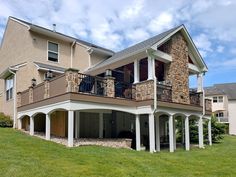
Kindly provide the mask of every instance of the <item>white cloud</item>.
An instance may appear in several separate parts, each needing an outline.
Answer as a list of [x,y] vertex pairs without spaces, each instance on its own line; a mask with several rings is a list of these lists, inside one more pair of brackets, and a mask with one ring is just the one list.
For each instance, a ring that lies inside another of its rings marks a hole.
[[120,17],[122,19],[131,19],[137,17],[142,11],[144,4],[144,0],[134,0],[132,4],[128,6],[121,12]]
[[224,46],[220,46],[222,45],[216,47],[218,48],[217,49],[216,48],[217,52],[222,53],[224,50]]
[[194,42],[199,49],[200,52],[203,57],[206,57],[208,52],[212,52],[213,51],[212,48],[212,44],[207,35],[202,33],[202,34],[199,35],[194,37],[194,39],[193,37]]
[[173,17],[171,13],[165,12],[163,12],[155,18],[151,20],[148,26],[148,29],[153,32],[157,33],[163,31],[165,29],[170,28],[173,24]]
[[144,40],[149,38],[150,36],[148,32],[143,29],[138,28],[138,29],[133,30],[128,32],[126,35],[127,39],[131,40],[132,41],[134,42],[132,43],[136,43]]

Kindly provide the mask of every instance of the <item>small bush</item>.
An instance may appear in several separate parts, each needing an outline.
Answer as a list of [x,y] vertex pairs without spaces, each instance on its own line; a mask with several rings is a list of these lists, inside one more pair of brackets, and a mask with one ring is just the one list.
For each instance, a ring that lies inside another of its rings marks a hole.
[[9,118],[11,117],[4,114],[5,113],[0,113],[0,127],[13,127],[13,122],[11,118]]

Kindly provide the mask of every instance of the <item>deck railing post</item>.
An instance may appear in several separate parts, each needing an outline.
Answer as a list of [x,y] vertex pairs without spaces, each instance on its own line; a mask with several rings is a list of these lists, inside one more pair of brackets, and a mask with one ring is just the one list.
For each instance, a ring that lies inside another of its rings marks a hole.
[[49,80],[45,80],[44,83],[44,99],[51,97],[50,96],[49,92],[50,94],[49,89],[50,91],[50,85]]
[[79,81],[79,73],[78,75],[79,70],[70,68],[68,69],[67,69],[65,73],[66,79],[66,92],[78,92],[78,89],[79,85],[78,87]]
[[105,77],[106,81],[106,84],[105,95],[109,97],[115,97],[115,78],[110,76],[106,76],[108,77]]
[[29,103],[33,103],[33,86],[30,86],[29,89]]

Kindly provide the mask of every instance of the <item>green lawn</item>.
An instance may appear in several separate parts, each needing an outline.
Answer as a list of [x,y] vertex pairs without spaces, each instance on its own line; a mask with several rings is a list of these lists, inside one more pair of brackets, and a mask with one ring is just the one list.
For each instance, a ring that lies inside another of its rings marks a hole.
[[66,176],[64,177],[81,176],[143,176],[215,176],[236,176],[236,137],[226,136],[223,142],[218,144],[215,144],[211,147],[207,146],[206,149],[193,148],[189,153],[179,148],[175,153],[164,152],[151,154],[147,152],[139,152],[122,149],[116,149],[92,146],[73,148],[67,148],[61,145],[45,141],[38,138],[26,135],[16,130],[0,128],[0,177],[15,177],[15,176],[30,177],[44,176],[55,177]]

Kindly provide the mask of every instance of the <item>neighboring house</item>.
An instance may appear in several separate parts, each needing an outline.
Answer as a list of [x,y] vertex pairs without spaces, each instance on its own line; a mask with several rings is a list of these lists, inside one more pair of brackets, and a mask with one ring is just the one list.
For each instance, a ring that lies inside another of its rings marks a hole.
[[206,96],[212,100],[212,111],[216,117],[217,117],[219,122],[226,123],[230,124],[229,125],[229,134],[236,135],[236,83],[226,83],[222,84],[216,84],[211,87],[209,87],[205,88],[205,92]]
[[[171,152],[175,151],[177,143],[183,143],[187,151],[190,147],[189,118],[198,120],[199,136],[199,148],[203,147],[203,121],[208,120],[208,131],[209,144],[211,144],[211,103],[203,96],[203,75],[207,71],[207,67],[194,44],[186,29],[183,25],[176,27],[121,51],[116,53],[112,51],[66,35],[15,18],[10,16],[4,35],[0,52],[0,58],[2,65],[0,66],[1,88],[2,96],[1,100],[2,104],[1,111],[14,117],[14,127],[28,131],[32,135],[36,132],[45,132],[45,137],[48,141],[51,135],[63,137],[68,137],[68,146],[73,146],[74,139],[83,138],[114,138],[128,136],[135,141],[136,149],[148,148],[150,152],[159,151],[161,146],[167,143]],[[189,90],[189,75],[196,75],[198,82],[197,90]],[[183,132],[181,142],[176,141],[176,122],[180,120]]]

